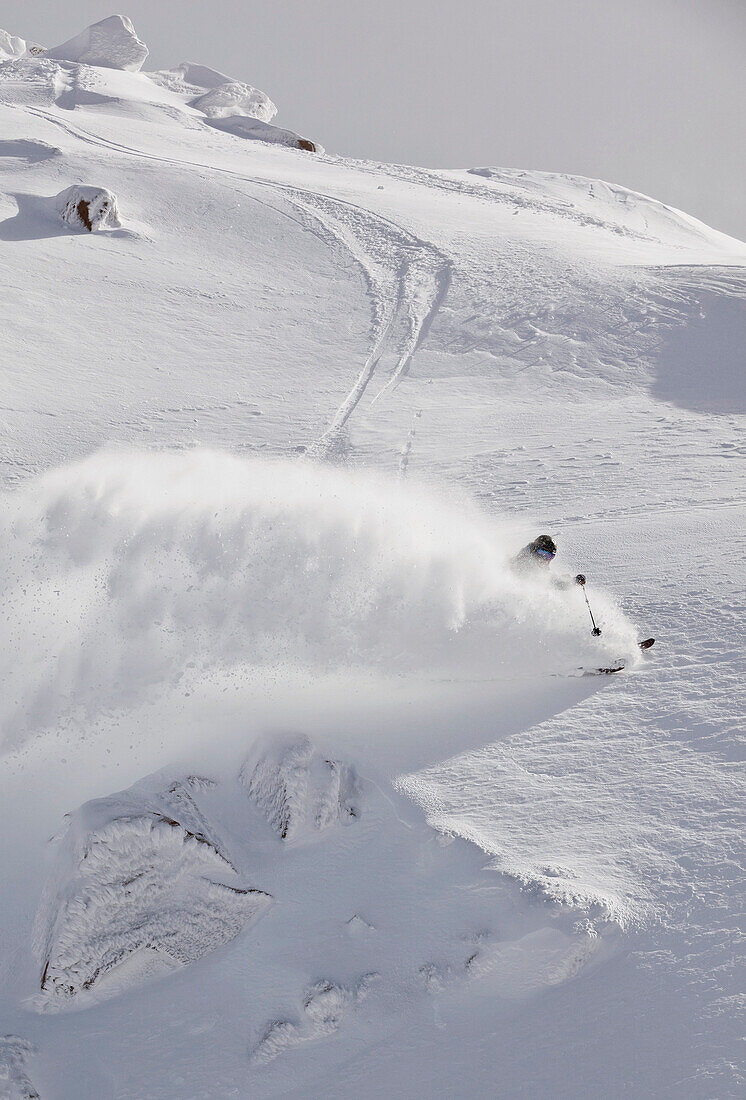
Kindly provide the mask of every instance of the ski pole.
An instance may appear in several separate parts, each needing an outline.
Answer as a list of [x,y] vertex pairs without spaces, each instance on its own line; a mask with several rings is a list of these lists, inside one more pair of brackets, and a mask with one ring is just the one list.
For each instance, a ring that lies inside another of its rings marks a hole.
[[586,604],[588,608],[593,627],[591,632],[593,636],[601,636],[601,629],[596,624],[585,589],[586,577],[582,574],[578,574],[575,579],[578,584],[582,587]]

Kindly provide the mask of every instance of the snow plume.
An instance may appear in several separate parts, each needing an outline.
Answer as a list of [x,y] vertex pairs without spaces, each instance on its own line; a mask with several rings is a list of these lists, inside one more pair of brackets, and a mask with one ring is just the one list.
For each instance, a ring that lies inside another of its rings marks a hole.
[[580,590],[560,591],[516,576],[509,563],[518,539],[470,506],[445,501],[401,481],[295,461],[268,461],[197,449],[186,453],[105,453],[54,471],[5,495],[0,513],[0,564],[6,585],[0,644],[0,722],[12,744],[73,714],[130,707],[215,674],[244,676],[262,669],[305,669],[317,673],[359,669],[460,678],[533,676],[601,663],[635,652],[632,628],[613,604],[593,591],[594,609],[605,630],[602,640],[591,639]]

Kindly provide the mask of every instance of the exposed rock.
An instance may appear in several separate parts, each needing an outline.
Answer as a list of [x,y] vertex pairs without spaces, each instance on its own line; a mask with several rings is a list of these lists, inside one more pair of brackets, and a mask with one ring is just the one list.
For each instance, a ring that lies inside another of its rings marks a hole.
[[233,116],[243,116],[269,123],[277,113],[277,107],[266,94],[250,85],[240,82],[228,82],[214,87],[192,101],[189,105],[204,113],[209,118],[221,118]]
[[60,193],[56,198],[56,207],[63,221],[73,229],[86,230],[90,232],[116,228],[121,224],[116,196],[105,188],[77,185],[73,185]]
[[278,144],[311,152],[324,153],[323,148],[315,143],[293,132],[263,122],[259,120],[241,115],[233,115],[222,118],[206,118],[207,123],[216,128],[243,138]]
[[0,61],[15,60],[21,57],[26,53],[27,45],[23,39],[17,36],[13,36],[4,30],[0,30]]
[[130,71],[139,71],[149,52],[147,46],[140,41],[131,22],[126,16],[113,15],[88,27],[78,35],[58,46],[46,51],[46,57],[57,60],[61,60]]

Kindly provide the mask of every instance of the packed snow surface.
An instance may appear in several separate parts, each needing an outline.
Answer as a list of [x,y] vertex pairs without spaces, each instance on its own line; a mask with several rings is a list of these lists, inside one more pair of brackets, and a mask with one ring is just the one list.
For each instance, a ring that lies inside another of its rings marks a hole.
[[[493,167],[440,171],[345,160],[273,124],[275,104],[247,81],[189,61],[155,73],[139,71],[147,51],[127,19],[113,15],[49,52],[0,35],[0,253],[5,263],[0,539],[4,597],[0,631],[0,1085],[10,1097],[188,1100],[213,1096],[628,1097],[722,1100],[743,1095],[739,904],[743,891],[743,576],[746,246],[649,197],[595,179]],[[556,538],[556,562],[524,574],[514,558],[540,532]]]

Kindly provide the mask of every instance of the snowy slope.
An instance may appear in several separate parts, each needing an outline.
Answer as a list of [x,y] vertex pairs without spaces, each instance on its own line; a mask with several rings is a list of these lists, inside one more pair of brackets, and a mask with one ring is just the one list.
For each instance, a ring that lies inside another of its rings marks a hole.
[[[0,546],[5,584],[1,655],[0,1079],[10,1097],[380,1096],[727,1097],[743,1093],[737,1010],[743,783],[743,445],[746,246],[652,199],[596,180],[495,168],[440,172],[341,159],[275,124],[273,100],[247,82],[189,62],[155,74],[130,70],[145,47],[124,21],[52,51],[0,62],[0,254],[5,267]],[[516,576],[510,560],[527,539],[546,529],[560,542],[556,572],[584,572],[603,636],[594,640],[581,592]],[[63,223],[56,197],[74,186],[115,195],[121,224]],[[576,674],[622,656],[629,670],[607,679]],[[90,65],[70,44],[94,41],[105,65]],[[649,633],[659,642],[644,658],[633,643]]]

